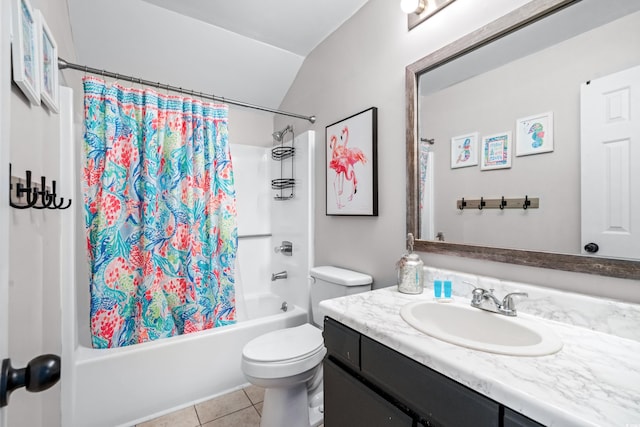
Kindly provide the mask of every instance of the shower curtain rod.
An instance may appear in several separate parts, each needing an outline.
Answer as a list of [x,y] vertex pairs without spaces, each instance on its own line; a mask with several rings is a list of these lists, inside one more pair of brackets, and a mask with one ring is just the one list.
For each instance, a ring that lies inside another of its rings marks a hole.
[[306,116],[279,110],[239,101],[213,95],[206,94],[202,92],[191,90],[151,81],[108,71],[77,64],[69,62],[59,57],[58,60],[58,68],[61,70],[68,69],[72,69],[113,78],[117,80],[124,80],[139,84],[158,88],[202,98],[234,105],[273,113],[277,114],[306,120],[313,124],[316,120],[316,116]]

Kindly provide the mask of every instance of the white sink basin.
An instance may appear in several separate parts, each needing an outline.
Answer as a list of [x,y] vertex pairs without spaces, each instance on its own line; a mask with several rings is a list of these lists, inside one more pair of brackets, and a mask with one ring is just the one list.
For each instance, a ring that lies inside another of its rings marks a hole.
[[418,301],[403,306],[400,312],[401,317],[410,325],[420,331],[431,336],[450,343],[477,350],[494,353],[517,356],[539,356],[548,355],[558,352],[562,347],[562,342],[552,330],[534,320],[520,316],[516,317],[511,317],[489,312],[458,303],[442,303],[431,301]]

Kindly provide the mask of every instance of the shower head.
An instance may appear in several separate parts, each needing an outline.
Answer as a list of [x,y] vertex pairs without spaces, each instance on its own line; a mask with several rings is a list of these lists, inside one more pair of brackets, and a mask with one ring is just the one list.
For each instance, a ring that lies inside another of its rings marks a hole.
[[283,130],[272,133],[273,138],[277,141],[280,142],[282,142],[284,135],[289,131],[293,131],[293,127],[291,125],[287,125]]
[[273,133],[272,134],[273,138],[277,141],[279,142],[282,141],[282,137],[283,135],[282,131],[277,131]]

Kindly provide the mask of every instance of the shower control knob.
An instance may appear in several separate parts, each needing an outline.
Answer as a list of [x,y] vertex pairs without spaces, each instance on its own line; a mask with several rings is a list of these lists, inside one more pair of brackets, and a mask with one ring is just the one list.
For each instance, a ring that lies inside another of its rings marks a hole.
[[277,247],[274,248],[274,252],[277,253],[281,253],[284,255],[288,256],[292,256],[292,242],[288,241],[282,241],[282,242],[281,246]]
[[2,360],[2,369],[0,373],[0,408],[7,405],[11,392],[21,387],[25,387],[29,392],[38,392],[46,390],[56,384],[60,378],[60,357],[52,354],[45,354],[32,359],[25,368],[16,369],[11,366],[11,362],[9,358]]
[[590,242],[592,243],[589,243],[584,246],[584,250],[589,253],[594,253],[598,252],[599,248],[599,247],[596,243]]

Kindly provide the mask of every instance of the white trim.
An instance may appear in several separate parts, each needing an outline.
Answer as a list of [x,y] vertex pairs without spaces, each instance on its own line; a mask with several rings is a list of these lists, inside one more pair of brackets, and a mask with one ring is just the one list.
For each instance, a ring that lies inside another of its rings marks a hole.
[[[10,2],[0,1],[0,236],[4,236],[0,240],[0,361],[8,356],[8,291],[9,269],[9,244],[7,236],[9,235],[9,206],[7,202],[9,195],[8,183],[9,163],[10,91],[11,72],[10,65],[10,23],[11,9]],[[0,427],[8,426],[6,409],[0,409]]]
[[[73,403],[75,399],[76,356],[75,351],[78,342],[77,333],[77,315],[75,295],[75,266],[76,211],[77,207],[71,206],[60,218],[60,284],[61,310],[61,339],[62,345],[61,366],[61,426],[73,426]],[[72,89],[65,87],[60,87],[59,97],[60,137],[60,154],[59,158],[60,166],[60,193],[71,198],[75,198],[75,187],[76,161],[74,154],[73,93]]]

